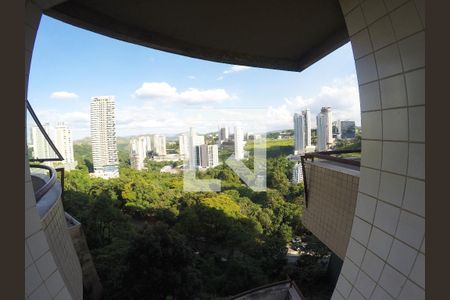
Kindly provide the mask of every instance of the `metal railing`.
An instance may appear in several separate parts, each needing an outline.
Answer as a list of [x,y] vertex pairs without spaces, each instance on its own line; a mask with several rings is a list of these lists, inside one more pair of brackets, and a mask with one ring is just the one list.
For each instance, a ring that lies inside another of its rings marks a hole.
[[32,164],[34,165],[30,165],[30,168],[35,168],[44,169],[48,171],[49,173],[49,180],[45,182],[45,184],[36,191],[35,192],[36,204],[55,184],[57,179],[56,170],[53,168],[46,165]]
[[307,159],[311,159],[311,161],[314,161],[314,158],[322,159],[336,162],[349,165],[360,167],[360,161],[351,159],[333,156],[331,155],[341,154],[356,153],[360,153],[362,149],[355,149],[353,150],[340,150],[326,151],[306,153],[300,157],[303,176],[304,187],[305,205],[306,209],[308,206],[308,190],[306,176],[305,166],[305,162]]

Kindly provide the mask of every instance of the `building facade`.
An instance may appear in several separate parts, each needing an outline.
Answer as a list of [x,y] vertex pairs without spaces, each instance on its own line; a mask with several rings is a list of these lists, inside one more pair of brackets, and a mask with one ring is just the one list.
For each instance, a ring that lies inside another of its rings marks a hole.
[[243,128],[239,127],[235,127],[234,130],[234,157],[236,160],[240,160],[244,158],[244,147],[245,145]]
[[196,146],[197,164],[197,166],[203,168],[207,168],[214,167],[219,165],[218,147],[217,145],[213,145],[201,144],[203,145]]
[[[56,158],[56,154],[54,152],[51,148],[50,145],[41,132],[38,126],[32,126],[31,129],[31,135],[33,154],[33,158],[37,159],[52,158]],[[51,139],[54,140],[54,130],[49,123],[42,124],[42,126]]]
[[294,126],[294,131],[295,147],[294,149],[295,153],[302,153],[306,152],[307,147],[311,146],[311,131],[310,112],[308,108],[300,113],[295,113],[293,118]]
[[152,150],[154,154],[154,155],[163,156],[167,155],[166,148],[166,138],[164,135],[160,135],[156,134],[152,136]]
[[292,182],[294,183],[298,183],[303,182],[303,176],[302,167],[301,163],[297,163],[297,164],[293,166],[292,171]]
[[227,142],[229,139],[229,132],[227,127],[223,127],[219,129],[218,142],[219,145],[223,143],[223,142]]
[[316,119],[317,125],[317,138],[316,151],[327,151],[333,142],[332,123],[332,115],[330,107],[322,107],[321,112],[317,115]]
[[344,121],[338,120],[333,122],[333,136],[337,139],[351,139],[355,138],[356,134],[356,128],[355,121]]
[[151,137],[149,136],[138,136],[140,137],[132,138],[130,141],[130,159],[131,167],[135,169],[140,170],[144,169],[145,165],[144,162],[149,153],[152,149],[151,144]]
[[[115,127],[115,101],[113,96],[100,96],[98,97],[93,97],[91,101],[90,111],[91,125],[91,135],[92,151],[94,170],[94,174],[99,174],[102,178],[107,166],[118,166],[118,157],[116,136]],[[109,167],[108,170],[112,168]]]
[[73,144],[71,129],[64,123],[60,123],[56,126],[55,133],[55,145],[58,150],[64,159],[63,163],[65,170],[72,170],[76,168],[77,163],[74,159]]

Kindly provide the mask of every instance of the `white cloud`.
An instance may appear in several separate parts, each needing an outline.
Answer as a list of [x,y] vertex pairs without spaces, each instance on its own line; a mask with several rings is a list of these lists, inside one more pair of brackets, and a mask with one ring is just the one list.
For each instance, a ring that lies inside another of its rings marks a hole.
[[291,128],[293,113],[309,108],[311,112],[311,122],[314,127],[316,122],[315,116],[320,112],[321,107],[331,107],[333,120],[353,120],[360,126],[360,109],[358,88],[356,74],[352,75],[336,79],[330,84],[322,86],[318,94],[312,97],[308,98],[301,96],[290,98],[285,98],[283,104],[279,106],[269,107],[269,116],[268,120],[272,126],[280,128]]
[[234,66],[232,66],[224,71],[223,70],[223,74],[228,74],[238,72],[244,71],[252,68],[248,66],[232,65]]
[[200,90],[193,87],[179,93],[176,88],[165,82],[144,82],[141,87],[136,90],[134,95],[139,98],[148,99],[156,99],[168,103],[173,103],[175,102],[189,104],[218,103],[232,99],[232,97],[223,89],[214,89]]
[[53,92],[50,96],[50,98],[57,99],[76,99],[80,97],[76,94],[71,92],[63,91],[55,91],[57,92]]

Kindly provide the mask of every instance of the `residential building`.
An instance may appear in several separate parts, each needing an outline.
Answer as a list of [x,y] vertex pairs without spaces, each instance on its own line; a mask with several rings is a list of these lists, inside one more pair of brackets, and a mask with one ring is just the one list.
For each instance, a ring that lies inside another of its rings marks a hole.
[[210,145],[205,144],[197,146],[196,145],[197,165],[198,167],[205,168],[214,167],[219,165],[218,146],[216,145]]
[[72,170],[76,168],[77,163],[74,159],[73,145],[72,134],[70,128],[64,123],[60,123],[56,126],[55,133],[55,145],[58,150],[64,159],[63,165],[66,170]]
[[167,155],[166,148],[166,137],[163,135],[154,134],[152,137],[152,148],[153,154],[159,156],[163,156]]
[[151,141],[151,137],[149,136],[138,136],[140,137],[132,138],[130,141],[130,159],[131,167],[140,170],[144,169],[145,165],[144,162],[148,155],[151,150],[152,152]]
[[[41,132],[38,126],[32,126],[31,129],[31,136],[33,152],[33,158],[38,159],[53,158],[57,157],[50,145]],[[55,135],[54,128],[51,127],[49,122],[42,125],[42,126],[49,137],[53,142]]]
[[244,134],[243,129],[240,127],[235,127],[234,130],[234,157],[236,160],[240,160],[244,158],[244,145],[245,147]]
[[229,139],[229,134],[228,129],[227,127],[223,127],[219,129],[218,142],[219,145],[223,143],[223,142],[227,142]]
[[317,140],[316,151],[326,151],[331,146],[333,142],[332,125],[332,113],[330,107],[322,107],[321,112],[317,115],[316,119],[317,123]]
[[298,163],[294,165],[292,169],[292,180],[290,180],[294,183],[298,183],[303,182],[303,176],[302,167],[301,163]]
[[299,113],[295,113],[293,118],[294,124],[294,136],[295,142],[294,149],[294,153],[299,154],[307,152],[307,148],[311,146],[311,130],[310,113],[310,109],[306,109]]
[[92,151],[94,170],[94,176],[108,178],[112,177],[107,173],[113,170],[114,175],[118,169],[118,157],[116,136],[115,127],[115,101],[113,96],[99,96],[92,98],[90,107],[91,128],[91,133]]

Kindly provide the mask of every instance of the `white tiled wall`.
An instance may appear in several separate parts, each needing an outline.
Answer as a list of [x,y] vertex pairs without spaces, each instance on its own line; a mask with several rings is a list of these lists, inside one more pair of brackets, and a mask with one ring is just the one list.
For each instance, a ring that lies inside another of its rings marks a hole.
[[425,163],[425,49],[424,0],[340,0],[353,48],[358,79],[362,114],[362,154],[359,190],[351,236],[342,270],[332,299],[425,299]]
[[[38,216],[30,174],[26,148],[25,149],[25,200],[25,231],[24,235],[25,243],[24,255],[25,265],[25,298],[32,300],[43,300],[52,299],[71,300],[72,298],[65,288],[64,282],[60,280],[61,277],[57,268],[41,223],[40,217]],[[26,91],[28,86],[28,78],[34,42],[42,13],[40,8],[37,3],[41,1],[26,1],[25,6],[25,25],[24,30],[25,46],[25,77]],[[52,1],[47,1],[49,5]],[[25,123],[24,130],[26,130]]]

